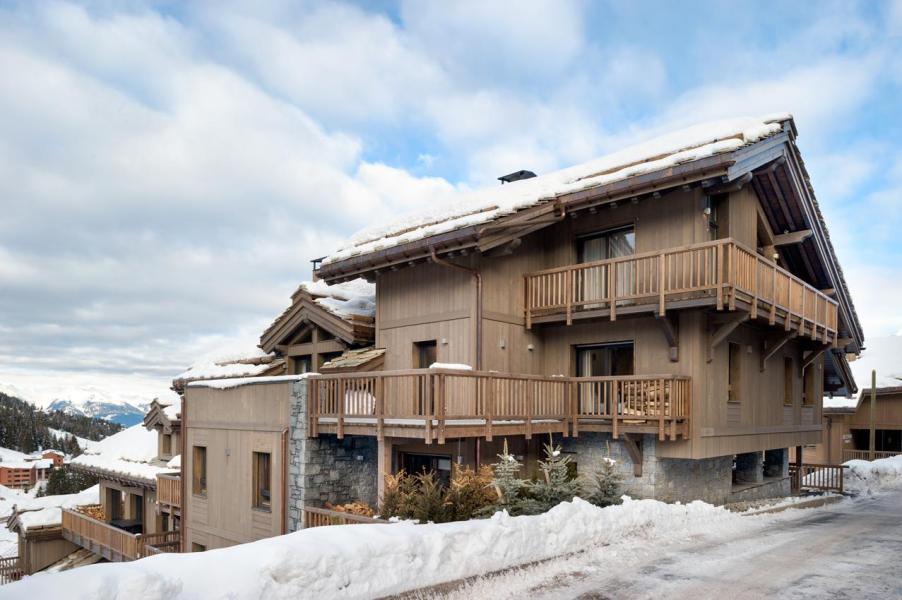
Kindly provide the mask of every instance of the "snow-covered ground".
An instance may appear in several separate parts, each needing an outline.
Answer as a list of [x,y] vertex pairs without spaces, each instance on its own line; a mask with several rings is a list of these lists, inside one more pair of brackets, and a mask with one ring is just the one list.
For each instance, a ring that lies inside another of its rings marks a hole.
[[[668,565],[680,564],[690,581],[686,588],[698,596],[706,567],[685,552],[735,543],[737,548],[719,556],[723,565],[736,560],[751,581],[752,569],[742,552],[764,554],[778,532],[797,531],[781,541],[775,555],[784,563],[793,543],[811,546],[804,523],[834,514],[869,515],[858,508],[882,502],[902,513],[902,470],[892,458],[853,466],[862,496],[826,508],[746,516],[700,502],[685,505],[628,499],[621,505],[600,509],[580,500],[562,504],[541,516],[511,517],[502,512],[489,519],[436,525],[393,524],[322,527],[224,549],[185,555],[160,555],[134,562],[90,566],[61,574],[36,576],[0,589],[0,597],[134,598],[370,598],[400,593],[436,584],[515,568],[503,574],[468,581],[463,588],[442,592],[456,597],[577,597],[598,588],[606,590],[599,597],[653,596],[656,581],[678,576]],[[618,594],[609,586],[619,578],[626,582],[644,580],[649,589],[635,588],[636,594]],[[902,539],[902,519],[894,517],[900,544]],[[728,588],[716,583],[711,589],[721,594]],[[758,581],[776,577],[764,571]],[[847,544],[861,543],[848,534]],[[889,551],[882,554],[890,561],[895,554]],[[677,588],[677,597],[688,597]]]

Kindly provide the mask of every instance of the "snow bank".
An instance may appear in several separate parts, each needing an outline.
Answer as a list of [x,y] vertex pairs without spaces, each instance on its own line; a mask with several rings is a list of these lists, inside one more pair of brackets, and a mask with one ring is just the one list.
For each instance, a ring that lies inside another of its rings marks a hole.
[[844,473],[844,488],[848,491],[852,491],[868,495],[888,489],[902,487],[902,456],[896,456],[872,461],[858,460],[851,460],[843,463],[849,467]]
[[416,525],[406,522],[387,525],[362,525],[319,527],[243,545],[200,553],[155,556],[135,562],[95,565],[68,572],[32,578],[0,588],[0,597],[9,596],[126,599],[206,598],[212,596],[247,598],[372,598],[542,560],[629,538],[676,540],[710,531],[740,532],[759,526],[752,520],[700,501],[685,505],[626,499],[623,505],[601,509],[579,499],[560,505],[543,515],[514,517],[500,512],[490,519],[432,525]]
[[72,465],[99,469],[109,472],[152,481],[155,480],[157,474],[173,470],[160,465],[151,464],[157,457],[157,432],[148,430],[142,424],[138,424],[117,433],[95,444],[81,455],[71,461]]
[[577,166],[507,185],[460,193],[453,201],[416,214],[405,215],[391,222],[374,225],[355,234],[345,246],[323,260],[326,264],[473,225],[484,223],[561,195],[607,184],[722,153],[729,152],[777,133],[782,129],[781,122],[792,117],[788,113],[755,118],[749,117],[726,119],[695,125],[612,153]]

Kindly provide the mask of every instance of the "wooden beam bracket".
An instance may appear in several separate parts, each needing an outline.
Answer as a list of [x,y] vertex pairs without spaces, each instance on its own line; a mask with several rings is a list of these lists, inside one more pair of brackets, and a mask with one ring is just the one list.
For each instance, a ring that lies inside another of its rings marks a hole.
[[785,344],[796,336],[798,332],[790,331],[773,338],[766,340],[762,349],[761,358],[760,371],[765,371],[767,360],[776,354]]
[[678,362],[679,358],[679,340],[678,325],[676,319],[657,313],[656,314],[656,320],[661,327],[662,332],[669,347],[669,358],[671,362]]
[[738,326],[749,318],[749,313],[745,312],[734,312],[723,322],[719,326],[717,329],[710,333],[707,362],[712,362],[714,351]]
[[802,242],[813,234],[812,229],[804,229],[802,230],[775,235],[773,243],[774,246],[783,246],[797,244]]
[[633,471],[635,477],[641,477],[642,473],[643,453],[641,440],[638,441],[632,437],[632,435],[624,432],[622,435],[624,445],[633,463]]

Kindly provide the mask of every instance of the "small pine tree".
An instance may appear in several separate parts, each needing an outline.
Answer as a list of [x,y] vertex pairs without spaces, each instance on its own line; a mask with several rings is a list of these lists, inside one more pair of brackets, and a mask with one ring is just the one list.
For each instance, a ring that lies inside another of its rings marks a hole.
[[570,477],[568,466],[572,460],[570,456],[562,454],[561,446],[555,446],[549,434],[550,442],[544,445],[545,460],[539,462],[541,474],[538,480],[529,484],[527,488],[528,494],[519,505],[519,512],[526,514],[538,514],[544,512],[565,501],[572,501],[579,493],[579,483]]
[[[502,454],[498,454],[499,462],[493,465],[494,477],[493,482],[498,498],[497,508],[511,510],[519,501],[522,492],[527,485],[526,481],[517,477],[523,465],[509,452],[506,438],[505,440]],[[496,507],[490,507],[493,511]]]
[[623,478],[621,474],[616,468],[616,462],[608,456],[603,458],[599,466],[593,473],[585,486],[586,492],[586,500],[595,505],[603,507],[622,503],[622,496],[621,486]]

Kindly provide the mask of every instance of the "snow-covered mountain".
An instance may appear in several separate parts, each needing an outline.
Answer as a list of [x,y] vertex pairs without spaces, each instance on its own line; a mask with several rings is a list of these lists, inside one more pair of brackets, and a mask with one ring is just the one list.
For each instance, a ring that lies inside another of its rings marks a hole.
[[58,399],[53,401],[44,410],[57,410],[72,415],[80,415],[98,418],[117,423],[126,427],[140,423],[149,408],[146,404],[136,406],[129,403],[116,403],[83,399],[79,401]]
[[14,380],[0,376],[0,391],[22,399],[45,411],[57,410],[70,414],[101,418],[127,427],[141,422],[149,407],[150,402],[155,398],[167,402],[178,401],[178,397],[163,384],[153,383],[147,386],[127,385],[116,385],[116,382],[98,381],[85,381],[84,378],[72,377],[71,381],[60,384],[52,381]]

